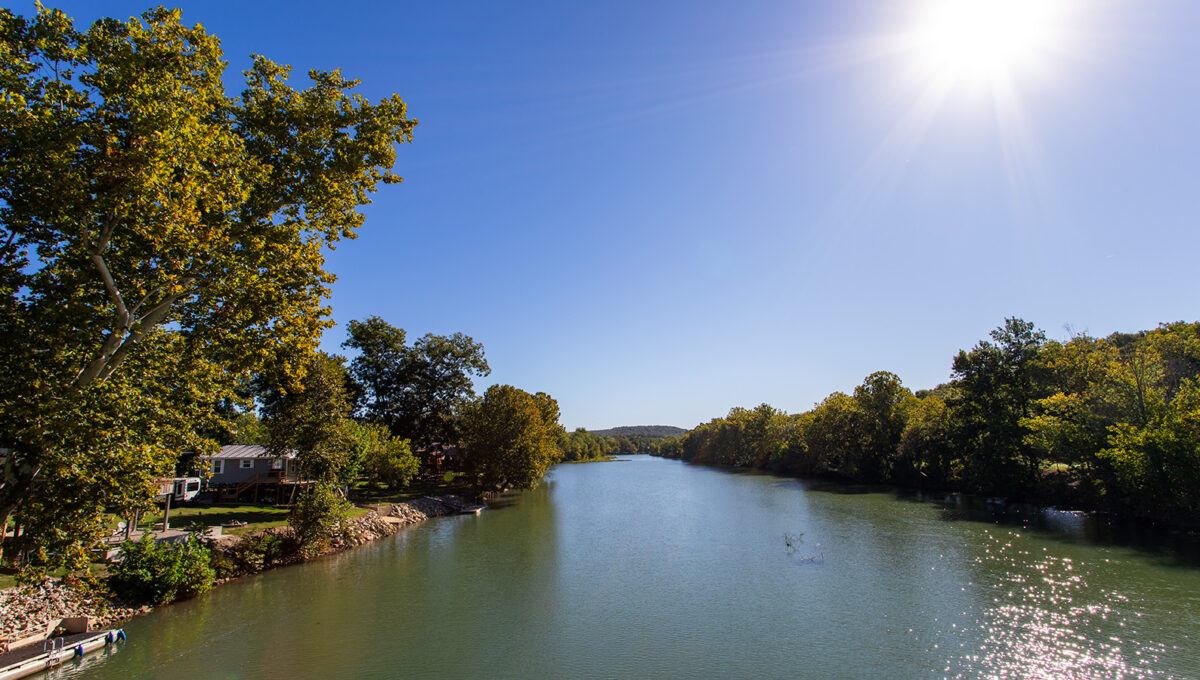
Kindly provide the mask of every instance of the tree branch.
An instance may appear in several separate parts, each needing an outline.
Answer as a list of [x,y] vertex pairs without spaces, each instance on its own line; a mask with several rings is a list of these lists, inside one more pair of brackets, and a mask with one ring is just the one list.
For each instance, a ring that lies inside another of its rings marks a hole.
[[131,331],[102,368],[98,376],[101,381],[106,380],[123,362],[131,349],[151,330],[156,326],[162,323],[174,303],[190,291],[190,286],[194,283],[194,279],[187,279],[180,285],[184,290],[166,298],[136,322]]
[[76,375],[75,382],[76,387],[83,387],[91,383],[103,370],[113,355],[120,347],[132,324],[131,315],[102,254],[109,244],[116,225],[116,215],[111,213],[103,226],[96,242],[88,248],[88,255],[99,274],[105,289],[116,309],[115,326],[105,339],[97,356]]

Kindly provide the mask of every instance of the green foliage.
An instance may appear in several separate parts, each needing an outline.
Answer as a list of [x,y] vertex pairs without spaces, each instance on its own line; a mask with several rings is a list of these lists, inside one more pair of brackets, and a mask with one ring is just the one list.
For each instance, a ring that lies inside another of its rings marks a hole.
[[898,459],[893,476],[893,480],[916,486],[946,487],[952,483],[956,474],[955,464],[958,452],[955,439],[956,424],[951,410],[945,400],[935,392],[920,398],[914,397],[908,406],[905,427],[901,434]]
[[53,560],[78,554],[95,535],[101,508],[146,510],[153,495],[152,478],[171,473],[178,451],[210,452],[218,443],[207,433],[222,432],[221,413],[212,406],[236,395],[237,386],[267,365],[312,352],[327,321],[321,305],[333,277],[323,270],[325,247],[353,234],[364,219],[358,211],[379,184],[401,181],[392,172],[396,144],[410,141],[414,124],[396,95],[373,104],[353,92],[357,83],[334,71],[312,71],[310,88],[298,90],[289,85],[289,69],[256,56],[238,99],[225,94],[220,42],[198,26],[185,26],[178,11],[156,8],[130,20],[102,19],[81,31],[60,11],[39,8],[33,19],[0,8],[0,256],[0,440],[8,450],[0,477],[0,525],[14,513],[29,530],[30,550]]
[[1119,423],[1109,427],[1109,447],[1099,452],[1101,458],[1111,463],[1116,473],[1115,489],[1125,503],[1138,509],[1143,513],[1178,513],[1188,517],[1200,517],[1200,378],[1187,378],[1182,380],[1174,398],[1145,424]]
[[234,417],[233,426],[234,435],[232,443],[247,445],[264,445],[270,441],[270,432],[266,425],[254,413],[241,413]]
[[109,584],[114,593],[130,605],[153,604],[158,605],[196,596],[211,589],[216,576],[210,550],[202,541],[193,538],[177,543],[156,542],[144,536],[140,542],[126,541],[121,546],[121,560],[110,567]]
[[600,430],[591,430],[592,434],[602,437],[640,439],[661,439],[675,437],[685,434],[688,430],[673,426],[653,425],[655,426],[623,426]]
[[1049,395],[1051,380],[1050,367],[1043,352],[1046,336],[1029,322],[1009,317],[1004,325],[991,333],[992,341],[981,341],[970,352],[960,351],[953,361],[957,390],[953,405],[958,415],[960,439],[959,445],[964,451],[970,485],[980,490],[991,493],[1031,483],[1040,471],[1039,451],[1026,441],[1028,431],[1021,422],[1031,415],[1036,401]]
[[557,441],[563,430],[557,421],[558,408],[553,399],[544,393],[532,394],[508,385],[493,385],[481,398],[464,407],[460,450],[466,471],[474,478],[477,489],[485,492],[515,488],[533,488],[551,464],[557,461],[559,456]]
[[557,445],[561,453],[561,461],[566,462],[576,462],[596,460],[602,460],[616,453],[618,446],[616,440],[611,438],[598,436],[583,428],[579,428],[573,432],[563,434],[559,437]]
[[374,316],[364,321],[351,321],[348,326],[349,339],[342,346],[359,351],[350,366],[356,410],[367,420],[384,424],[396,435],[422,444],[458,441],[457,419],[462,406],[475,397],[471,376],[487,376],[490,372],[481,344],[460,332],[450,336],[425,335],[412,346],[407,346],[405,331],[392,326],[382,319]]
[[879,372],[868,376],[852,395],[835,392],[805,414],[788,415],[764,405],[752,410],[739,408],[659,445],[657,454],[698,463],[752,467],[806,475],[831,475],[865,482],[888,481],[917,487],[956,488],[991,494],[1014,494],[1056,502],[1076,502],[1183,524],[1200,524],[1200,323],[1175,323],[1135,334],[1115,334],[1103,339],[1079,336],[1062,343],[1048,340],[1028,322],[1009,318],[988,339],[954,357],[954,381],[912,395],[894,374]]
[[372,423],[352,423],[351,431],[356,443],[357,456],[362,462],[362,473],[368,481],[392,489],[406,485],[420,470],[420,461],[412,452],[409,440],[392,436],[389,430],[383,425]]
[[272,531],[245,535],[232,545],[222,549],[223,559],[215,558],[214,563],[221,578],[235,575],[255,573],[279,564],[298,550],[294,542],[289,542]]
[[289,523],[294,530],[298,548],[303,555],[315,555],[326,549],[346,518],[351,505],[338,493],[336,488],[329,482],[319,482],[305,487],[289,519]]
[[302,377],[289,384],[265,392],[262,409],[268,435],[268,450],[278,454],[296,451],[302,474],[307,478],[345,485],[351,482],[357,475],[360,462],[355,440],[351,431],[350,404],[345,391],[346,373],[340,358],[319,352],[309,356]]

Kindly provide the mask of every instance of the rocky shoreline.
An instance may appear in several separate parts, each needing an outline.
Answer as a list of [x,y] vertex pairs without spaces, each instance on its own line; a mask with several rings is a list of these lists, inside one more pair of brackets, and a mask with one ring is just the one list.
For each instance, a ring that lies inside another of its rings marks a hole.
[[[152,610],[150,606],[130,607],[108,595],[55,580],[48,580],[33,586],[21,586],[0,591],[0,644],[42,633],[50,623],[63,618],[89,616],[89,626],[94,629],[103,629]],[[451,495],[426,496],[410,502],[376,506],[372,512],[349,520],[326,551],[307,559],[297,558],[272,567],[287,566],[304,562],[394,535],[402,529],[434,517],[457,514],[471,505],[464,497]],[[226,583],[257,572],[249,572],[217,581],[216,585]],[[270,533],[285,534],[291,531],[290,526],[265,530]],[[234,546],[224,545],[219,550],[230,550]]]

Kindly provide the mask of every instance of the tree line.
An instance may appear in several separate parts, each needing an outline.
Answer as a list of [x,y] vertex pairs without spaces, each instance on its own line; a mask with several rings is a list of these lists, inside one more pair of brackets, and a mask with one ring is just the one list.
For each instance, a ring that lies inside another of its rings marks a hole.
[[951,380],[933,389],[912,392],[893,372],[874,372],[850,393],[834,392],[809,411],[791,415],[766,404],[750,409],[738,408],[658,445],[656,454],[701,464],[747,467],[784,473],[935,489],[958,489],[982,494],[1077,505],[1187,525],[1200,524],[1200,323],[1171,322],[1154,329],[1099,338],[1080,333],[1065,341],[1052,340],[1025,320],[1010,317],[985,340],[953,357]]

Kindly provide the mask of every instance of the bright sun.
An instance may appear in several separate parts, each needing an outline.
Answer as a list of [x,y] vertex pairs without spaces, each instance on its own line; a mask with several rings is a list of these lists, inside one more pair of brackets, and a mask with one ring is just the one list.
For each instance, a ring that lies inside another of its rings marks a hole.
[[930,0],[911,35],[912,47],[930,71],[939,76],[982,78],[1005,76],[1019,67],[1036,67],[1047,50],[1053,49],[1059,38],[1059,0]]

